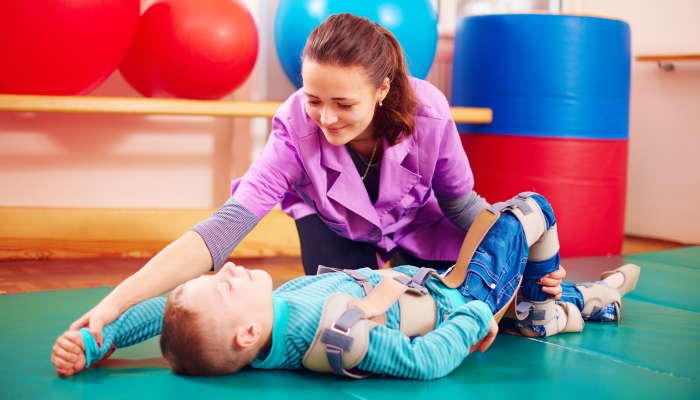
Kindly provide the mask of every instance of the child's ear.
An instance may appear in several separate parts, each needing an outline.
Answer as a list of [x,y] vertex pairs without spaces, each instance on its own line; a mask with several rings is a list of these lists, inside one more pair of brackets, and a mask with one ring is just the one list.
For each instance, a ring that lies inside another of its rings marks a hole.
[[257,323],[254,323],[247,325],[240,328],[234,337],[234,345],[240,348],[244,349],[249,347],[255,344],[260,338],[262,332],[262,328],[261,324]]

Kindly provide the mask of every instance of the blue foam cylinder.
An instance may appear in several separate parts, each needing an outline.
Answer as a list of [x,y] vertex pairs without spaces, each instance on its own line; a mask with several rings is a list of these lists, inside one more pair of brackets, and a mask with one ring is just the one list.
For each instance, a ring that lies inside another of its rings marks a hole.
[[452,89],[452,106],[489,107],[493,109],[494,121],[488,125],[458,124],[459,132],[487,133],[548,137],[606,139],[628,138],[630,83],[630,26],[622,21],[597,17],[537,14],[508,14],[465,17],[459,21],[455,37]]

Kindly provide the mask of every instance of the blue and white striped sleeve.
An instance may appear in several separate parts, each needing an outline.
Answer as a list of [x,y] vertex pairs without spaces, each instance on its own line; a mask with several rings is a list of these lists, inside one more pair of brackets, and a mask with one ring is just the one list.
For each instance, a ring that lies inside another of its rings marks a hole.
[[469,353],[469,349],[488,333],[490,323],[493,316],[488,306],[480,301],[473,301],[459,307],[435,330],[422,337],[418,337],[412,340],[400,331],[379,326],[370,331],[368,353],[357,367],[361,370],[378,374],[387,374],[398,377],[425,380],[443,377],[456,368]]
[[83,328],[79,331],[84,341],[86,353],[86,369],[93,362],[101,360],[116,348],[123,348],[137,344],[160,334],[162,329],[163,316],[167,299],[163,297],[155,297],[144,301],[130,308],[112,323],[102,329],[103,343],[99,348],[97,343],[87,328]]
[[233,250],[243,239],[257,224],[259,220],[251,211],[231,197],[231,198],[210,217],[191,229],[195,231],[201,236],[210,252],[213,263],[213,269],[217,269],[222,266]]

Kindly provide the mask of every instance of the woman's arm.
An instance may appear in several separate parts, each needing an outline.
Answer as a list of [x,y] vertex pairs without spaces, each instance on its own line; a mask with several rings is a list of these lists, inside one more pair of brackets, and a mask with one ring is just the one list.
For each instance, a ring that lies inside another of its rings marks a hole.
[[113,321],[128,308],[146,299],[157,296],[189,280],[199,276],[222,263],[233,248],[257,223],[265,215],[280,201],[293,183],[299,181],[302,174],[301,162],[284,123],[288,118],[283,115],[275,115],[272,132],[264,149],[240,182],[230,201],[206,222],[186,233],[155,256],[143,268],[123,282],[94,308],[72,324],[69,330],[76,331],[86,326],[98,342],[102,341],[102,328]]
[[210,270],[212,266],[212,258],[202,237],[196,231],[189,231],[169,245],[154,257],[140,270],[119,285],[95,307],[72,324],[69,330],[76,331],[86,326],[97,342],[102,342],[102,328],[112,322],[130,307],[146,299],[157,296],[189,280],[197,277]]
[[453,199],[436,196],[439,205],[441,210],[450,221],[466,232],[471,226],[479,212],[490,205],[485,199],[472,190],[467,195]]

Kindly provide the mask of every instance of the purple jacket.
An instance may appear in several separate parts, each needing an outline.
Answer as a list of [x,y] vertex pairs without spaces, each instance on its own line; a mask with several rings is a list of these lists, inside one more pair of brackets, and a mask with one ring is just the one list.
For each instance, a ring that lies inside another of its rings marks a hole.
[[411,78],[420,105],[416,119],[416,133],[391,147],[384,138],[382,142],[384,152],[381,164],[379,197],[375,205],[371,202],[360,176],[345,146],[332,146],[311,118],[306,114],[304,96],[301,90],[293,94],[278,110],[273,119],[271,135],[264,149],[244,176],[232,182],[232,197],[259,218],[263,217],[279,202],[286,213],[296,219],[315,213],[336,233],[352,240],[372,243],[377,246],[382,263],[390,258],[397,245],[419,258],[429,260],[453,261],[457,258],[465,233],[446,218],[439,207],[435,195],[445,198],[457,198],[468,194],[473,189],[473,176],[447,102],[443,94],[428,82]]

